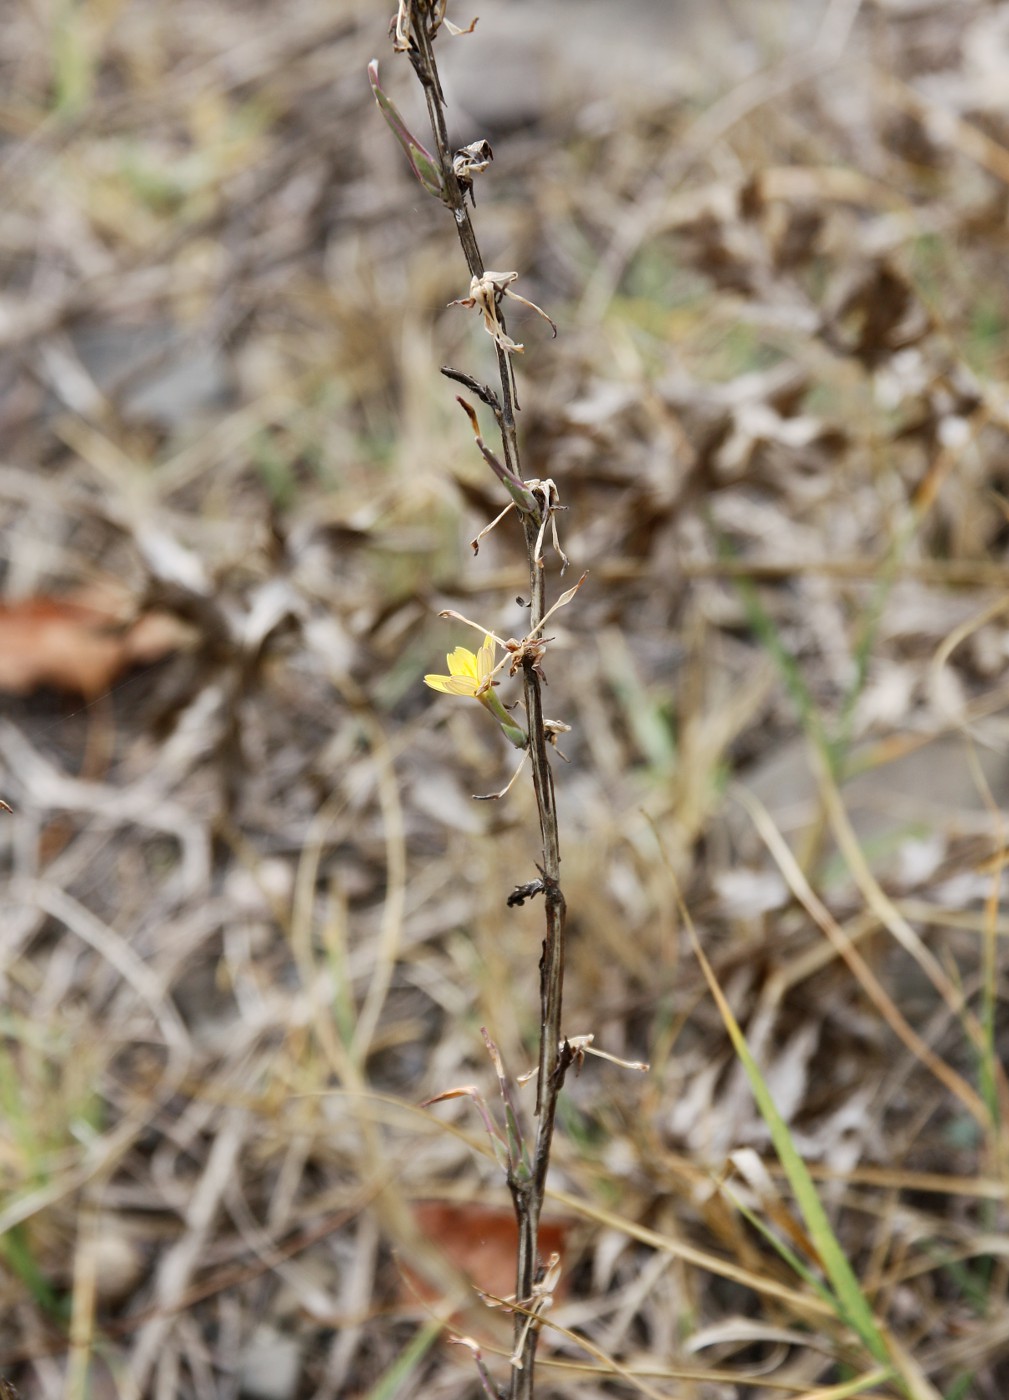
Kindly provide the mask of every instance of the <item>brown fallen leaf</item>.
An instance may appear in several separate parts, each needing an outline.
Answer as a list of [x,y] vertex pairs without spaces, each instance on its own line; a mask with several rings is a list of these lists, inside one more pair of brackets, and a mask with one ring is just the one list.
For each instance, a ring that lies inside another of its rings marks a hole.
[[[469,1277],[480,1290],[498,1297],[506,1297],[514,1292],[517,1243],[517,1228],[513,1212],[507,1208],[490,1207],[479,1203],[444,1200],[429,1200],[413,1203],[412,1212],[421,1231],[457,1269]],[[572,1223],[569,1219],[541,1220],[539,1238],[540,1250],[545,1260],[554,1251],[567,1258],[567,1242]],[[421,1296],[430,1298],[431,1290],[411,1275],[411,1283],[416,1283]],[[555,1297],[562,1297],[566,1290],[563,1274]]]
[[91,700],[106,692],[123,673],[135,664],[149,664],[185,644],[191,634],[184,624],[170,614],[151,612],[129,623],[113,610],[69,598],[39,596],[0,606],[0,692],[25,696],[45,685]]

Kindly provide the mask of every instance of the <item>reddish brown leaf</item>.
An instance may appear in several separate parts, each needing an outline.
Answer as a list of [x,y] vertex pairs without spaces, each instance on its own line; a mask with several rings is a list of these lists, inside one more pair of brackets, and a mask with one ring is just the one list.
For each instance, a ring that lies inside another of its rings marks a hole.
[[[414,1203],[414,1217],[419,1227],[455,1267],[468,1276],[479,1289],[498,1297],[507,1297],[514,1292],[518,1229],[511,1209],[486,1206],[475,1202],[464,1202],[431,1200]],[[541,1220],[540,1231],[540,1252],[544,1260],[553,1252],[560,1253],[563,1262],[567,1256],[567,1240],[572,1226],[569,1220]],[[555,1297],[562,1297],[567,1289],[563,1272]],[[425,1296],[430,1296],[430,1291],[421,1284],[418,1290]]]
[[24,696],[45,685],[89,699],[102,695],[132,664],[153,662],[181,645],[187,634],[182,624],[168,614],[150,613],[127,625],[110,610],[69,598],[35,597],[0,606],[0,691]]

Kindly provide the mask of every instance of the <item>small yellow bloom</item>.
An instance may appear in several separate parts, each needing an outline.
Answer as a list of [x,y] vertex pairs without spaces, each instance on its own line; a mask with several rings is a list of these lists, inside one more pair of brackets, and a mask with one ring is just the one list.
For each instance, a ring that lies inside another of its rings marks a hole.
[[431,674],[423,676],[425,683],[431,688],[444,693],[466,697],[481,698],[488,693],[491,684],[490,677],[494,667],[495,644],[492,636],[487,636],[482,646],[476,654],[461,646],[457,647],[446,659],[450,675],[444,676]]
[[461,646],[446,656],[449,675],[424,675],[424,681],[430,688],[447,694],[476,699],[494,716],[508,740],[516,747],[525,748],[528,742],[526,733],[511,717],[494,691],[495,650],[496,644],[493,636],[487,635],[482,645],[476,654]]

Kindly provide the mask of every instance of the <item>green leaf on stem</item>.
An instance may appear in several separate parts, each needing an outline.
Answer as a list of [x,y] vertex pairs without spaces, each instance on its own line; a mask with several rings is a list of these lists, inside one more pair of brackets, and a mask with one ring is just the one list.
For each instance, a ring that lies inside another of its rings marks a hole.
[[444,198],[445,191],[442,175],[436,159],[413,134],[407,126],[396,106],[380,86],[378,75],[378,63],[373,59],[368,66],[368,74],[374,96],[383,116],[405,153],[415,176],[428,193],[440,199]]

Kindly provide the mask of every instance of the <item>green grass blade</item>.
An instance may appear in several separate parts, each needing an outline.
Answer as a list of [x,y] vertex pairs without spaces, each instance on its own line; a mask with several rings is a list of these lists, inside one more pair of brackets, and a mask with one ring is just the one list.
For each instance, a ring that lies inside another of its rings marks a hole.
[[726,1185],[722,1185],[721,1190],[729,1199],[734,1207],[765,1240],[792,1270],[808,1284],[832,1309],[835,1301],[829,1290],[796,1252],[774,1233],[756,1213],[748,1208],[742,1200]]
[[695,951],[736,1053],[744,1067],[760,1112],[770,1132],[773,1143],[832,1288],[840,1316],[853,1328],[873,1357],[883,1365],[889,1361],[889,1351],[867,1300],[830,1224],[810,1174],[794,1143],[787,1125],[778,1112],[766,1083],[750,1051],[744,1035],[721,989],[701,946],[692,923],[687,921]]
[[770,1132],[773,1143],[834,1293],[840,1313],[876,1360],[885,1364],[889,1359],[888,1349],[867,1300],[830,1224],[810,1174],[794,1143],[787,1125],[778,1112],[766,1083],[750,1051],[744,1035],[729,1006],[699,943],[693,934],[696,953],[737,1055],[744,1067],[760,1112]]
[[[443,1324],[435,1319],[431,1319],[420,1328],[392,1365],[367,1393],[363,1400],[392,1400],[444,1330]],[[419,1393],[414,1389],[413,1394]]]
[[[834,760],[833,748],[825,732],[819,711],[799,666],[784,642],[777,626],[761,600],[759,592],[752,579],[745,575],[736,575],[731,580],[740,597],[749,626],[760,643],[776,664],[786,688],[794,703],[805,732]],[[735,561],[736,555],[729,542],[719,532],[714,531],[715,544],[718,557],[723,560]]]

